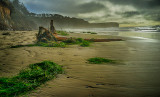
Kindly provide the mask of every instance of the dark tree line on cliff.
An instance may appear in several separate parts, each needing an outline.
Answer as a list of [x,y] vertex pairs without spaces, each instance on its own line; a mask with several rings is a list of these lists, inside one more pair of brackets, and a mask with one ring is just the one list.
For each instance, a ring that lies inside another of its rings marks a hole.
[[6,0],[0,0],[0,5],[6,6],[7,8],[12,9],[13,7],[10,1]]

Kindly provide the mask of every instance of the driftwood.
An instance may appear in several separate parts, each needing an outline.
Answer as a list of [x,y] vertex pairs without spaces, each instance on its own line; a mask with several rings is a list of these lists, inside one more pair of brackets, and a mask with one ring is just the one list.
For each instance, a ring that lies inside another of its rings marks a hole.
[[104,42],[117,41],[124,41],[121,39],[83,39],[85,40],[95,42]]

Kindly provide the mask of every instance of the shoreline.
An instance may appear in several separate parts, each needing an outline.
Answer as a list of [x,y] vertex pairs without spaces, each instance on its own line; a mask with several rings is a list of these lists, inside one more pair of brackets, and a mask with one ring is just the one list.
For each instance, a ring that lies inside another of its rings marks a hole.
[[[21,97],[29,96],[30,97],[90,97],[88,96],[96,97],[107,97],[105,96],[114,97],[140,97],[148,95],[152,95],[157,96],[159,92],[158,90],[153,92],[153,91],[147,89],[148,85],[151,89],[155,89],[158,84],[160,79],[150,81],[148,77],[155,76],[158,78],[159,70],[154,68],[150,65],[151,63],[158,67],[160,62],[159,61],[159,55],[155,55],[149,51],[153,49],[155,54],[158,53],[158,47],[148,45],[148,43],[134,42],[127,41],[129,39],[124,37],[123,39],[126,41],[101,42],[96,42],[92,43],[90,47],[81,47],[77,45],[72,45],[65,48],[60,48],[38,47],[29,47],[15,48],[0,50],[0,60],[1,64],[0,73],[0,77],[14,76],[21,70],[30,64],[37,63],[45,60],[49,60],[63,66],[64,70],[65,70],[66,74],[59,75],[56,79],[50,81],[30,93]],[[5,36],[7,40],[8,43],[18,44],[17,41],[20,44],[33,43],[35,38],[34,39],[35,32],[29,32],[23,31],[26,32],[22,34],[19,32],[14,36]],[[112,64],[99,64],[101,65],[93,64],[88,64],[86,60],[95,57],[101,57],[116,60],[120,63]],[[122,38],[117,36],[110,36],[87,34],[81,34],[73,33],[66,37],[87,38]],[[147,73],[147,77],[145,76],[146,72],[145,70],[149,70]],[[15,43],[12,39],[16,38]],[[154,58],[154,60],[150,58]],[[153,73],[156,72],[156,74]]]

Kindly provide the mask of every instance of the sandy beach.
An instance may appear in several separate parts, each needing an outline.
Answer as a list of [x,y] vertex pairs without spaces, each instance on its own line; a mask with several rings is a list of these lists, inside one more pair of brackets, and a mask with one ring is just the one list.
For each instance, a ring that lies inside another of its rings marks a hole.
[[[126,41],[102,42],[98,42],[92,43],[90,47],[81,47],[77,45],[70,45],[65,48],[51,47],[30,47],[12,48],[8,48],[11,46],[18,45],[33,44],[36,40],[35,33],[36,35],[37,31],[22,31],[10,32],[9,31],[10,35],[1,35],[6,32],[1,31],[0,34],[0,70],[0,77],[11,77],[19,73],[19,71],[27,67],[28,65],[46,60],[49,60],[63,66],[65,73],[60,75],[55,79],[49,81],[45,84],[35,90],[24,96],[31,97],[159,97],[160,95],[159,91],[160,87],[160,79],[158,73],[160,73],[160,68],[159,63],[160,55],[158,54],[160,49],[159,44],[154,42],[150,44],[142,39],[127,38],[123,37],[115,36],[99,35],[76,33],[71,33],[66,37],[87,38],[107,38],[111,38],[116,39],[120,38]],[[100,57],[112,59],[118,61],[114,64],[91,64],[87,63],[87,59],[94,57]]]

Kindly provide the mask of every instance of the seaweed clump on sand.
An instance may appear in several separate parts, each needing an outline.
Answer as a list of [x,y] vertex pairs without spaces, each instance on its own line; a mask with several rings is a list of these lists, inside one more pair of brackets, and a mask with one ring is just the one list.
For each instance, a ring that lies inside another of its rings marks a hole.
[[83,47],[87,47],[91,45],[90,44],[91,42],[83,39],[81,38],[69,38],[63,41],[63,42],[68,45],[71,45],[78,44]]
[[83,39],[81,38],[76,38],[78,39],[73,38],[69,38],[65,40],[60,42],[61,41],[57,42],[51,42],[53,41],[44,42],[38,42],[34,44],[20,45],[11,46],[11,48],[15,48],[26,47],[32,47],[36,46],[45,47],[59,47],[64,48],[68,45],[73,45],[77,44],[83,47],[87,47],[91,45],[89,44],[92,42]]
[[0,78],[0,97],[12,97],[22,94],[26,93],[28,91],[34,90],[36,88],[42,84],[43,84],[47,81],[52,79],[56,77],[57,74],[62,74],[63,72],[63,70],[61,66],[56,64],[56,63],[48,61],[44,61],[44,62],[34,64],[30,64],[28,68],[21,71],[20,72],[17,76],[10,78]]
[[58,35],[67,36],[69,35],[68,32],[64,31],[57,31]]
[[115,61],[110,59],[103,58],[97,57],[93,58],[91,58],[87,60],[90,64],[96,64],[109,63],[115,63]]

